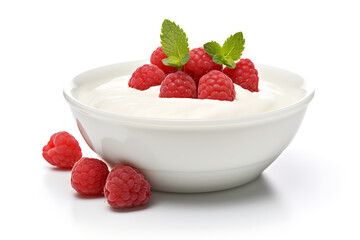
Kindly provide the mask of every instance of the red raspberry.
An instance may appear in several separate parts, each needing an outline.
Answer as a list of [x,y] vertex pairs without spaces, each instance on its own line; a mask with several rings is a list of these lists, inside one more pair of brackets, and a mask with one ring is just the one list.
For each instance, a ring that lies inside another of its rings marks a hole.
[[159,97],[164,98],[196,98],[197,96],[197,89],[195,81],[188,75],[181,71],[179,71],[175,73],[168,74],[164,80],[161,84],[160,92]]
[[105,196],[108,202],[112,207],[117,208],[127,208],[142,205],[147,203],[151,196],[150,185],[146,180],[143,175],[133,168],[127,165],[123,164],[118,164],[111,170],[108,176],[105,187]]
[[172,73],[177,71],[177,69],[178,68],[165,65],[162,63],[162,59],[164,59],[168,57],[163,51],[160,45],[152,54],[150,60],[151,63],[157,66],[166,74]]
[[231,79],[223,73],[217,70],[213,70],[208,73],[202,77],[201,78],[199,82],[198,93],[198,98],[201,99],[207,99],[234,101],[236,94],[234,87],[234,85]]
[[140,90],[145,90],[153,86],[160,85],[163,80],[164,80],[165,76],[164,72],[157,66],[155,65],[150,64],[146,64],[142,66],[137,68],[133,73],[128,83],[129,87],[131,87]]
[[74,165],[82,156],[81,149],[76,139],[70,134],[64,131],[62,131],[52,135],[48,143],[43,147],[43,151],[42,156],[43,154],[44,159],[52,165],[62,168],[72,168]]
[[219,65],[213,62],[212,58],[207,54],[203,47],[199,47],[201,48],[196,48],[192,49],[189,53],[190,54],[190,58],[188,62],[183,66],[183,71],[188,74],[197,82],[198,82],[201,77],[212,70],[222,70],[222,65]]
[[78,193],[86,195],[102,195],[104,191],[104,188],[109,171],[107,165],[102,161],[98,159],[92,158],[86,158],[84,157],[77,161],[72,170],[71,175],[71,185]]
[[236,63],[236,67],[233,69],[231,69],[227,67],[224,68],[223,72],[227,75],[232,79],[234,83],[239,85],[243,88],[248,90],[252,92],[258,92],[258,83],[259,81],[258,72],[255,68],[255,66],[253,62],[249,59],[239,59],[241,60]]

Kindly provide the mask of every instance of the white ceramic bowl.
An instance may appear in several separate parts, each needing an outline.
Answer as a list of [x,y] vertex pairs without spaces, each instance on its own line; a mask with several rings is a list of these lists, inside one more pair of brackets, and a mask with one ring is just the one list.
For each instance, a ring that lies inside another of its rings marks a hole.
[[303,78],[291,72],[270,66],[256,65],[263,78],[275,78],[292,81],[306,92],[304,97],[292,105],[273,111],[238,117],[219,119],[189,120],[173,119],[161,119],[127,116],[103,111],[86,105],[78,101],[72,94],[72,90],[88,81],[95,81],[100,78],[105,80],[123,75],[129,75],[144,62],[137,61],[111,65],[88,71],[79,75],[73,79],[70,86],[64,88],[64,96],[70,105],[73,115],[84,138],[90,148],[111,165],[122,162],[128,162],[141,170],[150,183],[153,190],[173,192],[203,192],[221,190],[242,185],[258,177],[282,152],[289,144],[295,135],[301,123],[309,103],[313,97],[315,91],[307,85]]

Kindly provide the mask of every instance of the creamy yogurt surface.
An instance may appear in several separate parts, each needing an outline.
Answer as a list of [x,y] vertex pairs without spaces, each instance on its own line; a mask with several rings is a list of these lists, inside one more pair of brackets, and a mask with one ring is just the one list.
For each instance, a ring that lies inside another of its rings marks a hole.
[[227,101],[181,98],[159,98],[160,86],[155,86],[143,91],[128,87],[128,81],[131,76],[121,76],[107,80],[101,80],[84,83],[72,90],[72,95],[81,102],[92,107],[109,112],[132,116],[155,118],[180,119],[207,119],[224,118],[249,115],[279,109],[295,103],[305,95],[305,91],[295,84],[291,82],[266,80],[260,78],[259,85],[259,92],[251,92],[235,84],[236,97],[233,102]]

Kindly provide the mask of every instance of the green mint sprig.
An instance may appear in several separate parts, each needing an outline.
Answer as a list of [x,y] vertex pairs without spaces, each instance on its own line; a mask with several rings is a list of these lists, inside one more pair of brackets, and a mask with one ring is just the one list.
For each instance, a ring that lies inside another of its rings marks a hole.
[[168,66],[177,67],[180,72],[182,66],[187,63],[190,58],[189,51],[188,39],[183,29],[174,23],[167,19],[166,18],[162,24],[161,35],[160,34],[162,50],[169,57],[162,60],[163,64]]
[[235,33],[237,34],[232,35],[224,42],[223,46],[220,46],[220,44],[214,41],[209,42],[205,44],[204,45],[204,49],[210,57],[212,57],[214,62],[221,65],[223,64],[230,68],[234,69],[236,65],[235,61],[239,60],[241,56],[244,49],[245,40],[243,36],[242,32]]

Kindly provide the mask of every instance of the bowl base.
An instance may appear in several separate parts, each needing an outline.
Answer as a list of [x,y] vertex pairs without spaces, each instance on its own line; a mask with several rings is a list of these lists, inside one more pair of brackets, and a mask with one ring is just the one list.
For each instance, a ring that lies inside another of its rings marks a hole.
[[269,160],[247,166],[233,169],[217,171],[195,172],[177,172],[157,171],[142,169],[141,170],[145,177],[150,180],[152,190],[167,192],[182,193],[196,193],[218,191],[232,188],[240,186],[250,182],[258,178],[261,174],[277,157]]

